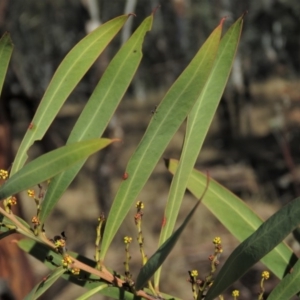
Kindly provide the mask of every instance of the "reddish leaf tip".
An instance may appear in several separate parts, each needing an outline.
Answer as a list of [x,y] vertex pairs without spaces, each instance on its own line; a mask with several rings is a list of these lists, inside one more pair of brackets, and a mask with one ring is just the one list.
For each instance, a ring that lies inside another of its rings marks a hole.
[[132,16],[136,17],[136,14],[134,13],[129,13],[128,15],[129,17]]
[[220,22],[220,26],[223,26],[224,21],[227,19],[227,16],[226,16],[222,18]]
[[114,142],[122,142],[122,140],[118,138],[113,138],[115,139],[111,139],[112,144]]
[[242,14],[241,18],[243,19],[245,16],[246,15],[248,14],[248,10],[247,10]]
[[153,9],[152,14],[155,15],[156,11],[162,6],[160,5],[157,6]]

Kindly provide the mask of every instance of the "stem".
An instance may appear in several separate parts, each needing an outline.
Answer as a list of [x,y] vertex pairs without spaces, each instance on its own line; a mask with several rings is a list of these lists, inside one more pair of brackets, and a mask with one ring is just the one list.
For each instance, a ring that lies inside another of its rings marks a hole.
[[[91,274],[95,275],[104,280],[118,287],[122,288],[125,281],[121,279],[116,277],[112,274],[103,266],[102,261],[101,264],[102,266],[101,271],[91,267],[81,262],[74,258],[72,258],[73,263],[72,264],[72,268],[78,268]],[[18,220],[12,212],[8,213],[4,209],[0,207],[0,213],[13,222],[17,226],[16,231],[33,240],[40,243],[44,243],[54,250],[56,249],[54,244],[46,237],[44,233],[40,233],[36,236],[26,227]],[[136,292],[136,295],[144,298],[150,300],[155,300],[155,298],[149,295],[141,290]]]

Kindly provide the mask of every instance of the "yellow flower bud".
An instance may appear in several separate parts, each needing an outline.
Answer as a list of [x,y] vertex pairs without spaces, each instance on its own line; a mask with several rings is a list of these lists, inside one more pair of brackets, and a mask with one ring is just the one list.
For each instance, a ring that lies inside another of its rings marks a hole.
[[221,238],[219,237],[215,237],[213,241],[214,244],[217,245],[221,244]]
[[268,271],[263,271],[262,274],[262,278],[266,280],[269,279],[270,275]]
[[3,180],[7,179],[8,175],[8,171],[1,169],[0,170],[0,179],[5,179]]

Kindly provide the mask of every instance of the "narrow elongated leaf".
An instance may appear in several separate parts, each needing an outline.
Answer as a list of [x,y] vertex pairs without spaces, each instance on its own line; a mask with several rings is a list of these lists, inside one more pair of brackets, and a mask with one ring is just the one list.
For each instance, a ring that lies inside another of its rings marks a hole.
[[192,61],[170,89],[158,107],[152,118],[145,134],[142,140],[128,163],[126,171],[128,178],[123,181],[118,191],[109,214],[102,243],[101,254],[102,261],[113,238],[134,201],[145,184],[151,173],[171,139],[182,123],[191,109],[200,93],[207,79],[213,65],[215,57],[215,52],[218,46],[219,37],[219,33],[214,31],[198,52]]
[[37,299],[57,281],[62,275],[62,274],[66,272],[66,268],[65,270],[62,266],[60,267],[58,267],[51,272],[48,276],[36,285],[33,289],[25,298],[25,300],[33,300]]
[[13,46],[9,33],[6,32],[1,38],[0,41],[0,94],[1,94],[4,82],[8,67],[11,56],[13,50]]
[[[5,232],[8,230],[13,229],[15,229],[16,226],[13,221],[12,221],[6,217],[0,212],[0,231]],[[29,231],[31,227],[30,226],[25,220],[15,215],[14,216],[14,217],[23,227],[28,229]],[[7,227],[4,226],[7,225]]]
[[[51,249],[46,245],[36,242],[30,239],[20,239],[22,240],[18,241],[18,245],[21,249],[27,253],[28,253],[47,266],[48,268],[52,270],[56,268],[57,266],[61,264],[62,257],[61,254],[60,254],[55,251]],[[68,254],[73,257],[78,259],[79,260],[92,267],[96,267],[96,262],[90,259],[79,255],[72,252],[68,251]]]
[[[6,227],[2,224],[0,224],[0,231],[1,233],[5,233],[11,230],[13,230]],[[2,217],[0,214],[0,219]]]
[[[93,138],[100,137],[103,133],[116,108],[120,102],[132,79],[142,58],[142,45],[146,32],[150,30],[154,16],[150,16],[143,22],[132,36],[123,46],[110,63],[80,116],[73,129],[68,139],[67,144],[89,138]],[[84,163],[84,161],[80,162],[64,172],[56,176],[51,182],[48,188],[46,196],[43,202],[40,218],[41,223],[43,223],[58,200],[74,178]]]
[[[160,245],[170,236],[174,229],[177,218],[186,188],[189,176],[192,171],[217,108],[227,82],[237,48],[242,27],[243,19],[239,18],[231,27],[222,39],[219,47],[217,56],[211,73],[196,103],[190,113],[188,119],[184,143],[179,165],[171,184],[169,195],[164,215],[168,221],[165,226],[161,229],[159,244]],[[158,287],[160,274],[160,269],[155,275],[154,283],[156,288]],[[220,25],[220,35],[223,20]]]
[[35,185],[51,178],[71,166],[94,153],[107,146],[115,140],[105,139],[92,139],[92,140],[75,143],[65,146],[45,154],[28,163],[22,169],[7,180],[5,184],[0,187],[0,199],[2,200],[12,195],[29,188]]
[[282,208],[266,221],[248,238],[237,247],[228,258],[218,274],[212,286],[209,290],[205,298],[207,300],[213,300],[238,279],[257,262],[279,244],[300,222],[300,198],[297,198]]
[[285,276],[282,280],[272,291],[269,295],[267,299],[269,300],[286,299],[290,299],[295,295],[300,292],[300,284],[299,286],[300,278],[300,260],[297,261],[297,262],[290,271],[290,273]]
[[147,262],[142,268],[137,278],[136,283],[136,290],[140,290],[150,279],[158,268],[160,267],[172,250],[177,242],[184,229],[190,220],[200,203],[200,200],[194,207],[185,219],[181,226],[168,238],[150,258]]
[[27,151],[34,142],[42,138],[65,101],[84,75],[103,51],[109,43],[122,27],[128,18],[128,15],[118,17],[102,25],[96,29],[79,42],[68,54],[59,66],[50,83],[46,91],[36,112],[31,124],[26,133],[19,148],[11,170],[11,175],[17,172],[25,163],[27,159]]
[[[212,179],[211,178],[209,188],[202,202],[216,217],[239,241],[243,241],[247,238],[263,223],[260,217],[240,199],[225,188]],[[261,261],[274,274],[281,279],[285,275],[288,269],[291,269],[297,258],[286,244],[282,242],[266,256]],[[199,199],[206,184],[206,176],[197,170],[193,170],[188,182],[188,188],[195,197]],[[168,169],[173,175],[178,165],[178,161],[173,159],[168,161]]]
[[95,288],[90,290],[79,297],[75,299],[78,300],[86,300],[90,299],[90,297],[98,293],[102,290],[108,287],[110,285],[106,284],[102,284]]
[[[50,269],[52,270],[56,268],[55,264],[61,264],[61,255],[54,251],[48,248],[46,245],[38,243],[30,239],[23,239],[18,242],[18,246],[24,251],[28,253],[46,265]],[[107,282],[103,282],[96,276],[85,273],[82,274],[82,270],[80,272],[79,278],[77,278],[68,274],[63,274],[62,278],[75,284],[83,287],[89,290],[96,288],[103,284],[107,284]],[[133,300],[137,298],[135,295],[126,291],[123,289],[116,287],[110,286],[100,291],[99,290],[99,294],[115,299]],[[96,264],[95,261],[90,260],[90,259],[72,252],[68,252],[69,255],[90,266],[95,268]],[[161,292],[161,296],[165,299],[181,300],[180,299],[163,293]],[[150,295],[151,293],[148,289],[143,289]]]
[[10,220],[4,216],[4,215],[0,213],[0,231],[4,233],[8,231],[12,230],[16,228],[15,224]]

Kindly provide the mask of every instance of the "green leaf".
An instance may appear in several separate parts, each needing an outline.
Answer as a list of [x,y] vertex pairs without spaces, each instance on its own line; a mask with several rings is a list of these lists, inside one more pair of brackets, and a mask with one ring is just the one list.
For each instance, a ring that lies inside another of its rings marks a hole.
[[[36,242],[30,239],[20,239],[22,240],[18,241],[18,245],[21,249],[27,253],[28,253],[43,263],[49,268],[52,270],[56,268],[57,266],[61,264],[62,257],[61,254],[60,254],[55,251],[51,249],[46,245]],[[68,254],[77,259],[92,267],[95,267],[96,265],[95,261],[92,260],[81,256],[72,252],[68,251]],[[51,256],[51,260],[47,259]]]
[[[55,251],[51,249],[46,245],[39,242],[36,242],[31,239],[23,239],[18,241],[18,245],[22,250],[31,255],[44,264],[51,270],[55,269],[59,265],[61,265],[62,258],[61,254],[60,254]],[[90,289],[95,287],[102,283],[107,283],[107,282],[99,280],[99,277],[90,274],[81,270],[80,273],[79,280],[76,279],[77,277],[68,273],[63,275],[63,278],[67,280],[75,283],[79,285]],[[67,252],[71,257],[75,258],[81,262],[93,268],[97,267],[95,261],[73,252],[69,251]],[[92,285],[89,284],[94,281],[97,281]]]
[[0,94],[1,94],[4,82],[8,67],[10,59],[12,54],[13,48],[13,46],[9,33],[6,32],[1,38],[0,41]]
[[65,269],[61,266],[55,269],[44,279],[36,285],[33,289],[25,298],[25,300],[33,300],[37,299],[57,281],[62,275],[62,274],[66,272],[66,269]]
[[73,90],[88,70],[125,23],[129,16],[126,15],[118,17],[102,25],[96,29],[79,42],[68,54],[59,66],[50,83],[44,95],[32,121],[32,128],[28,128],[20,146],[13,164],[11,172],[13,176],[25,163],[27,159],[27,152],[31,145],[37,140],[41,140],[47,130],[63,104]]
[[168,238],[150,258],[147,262],[142,268],[137,278],[136,283],[136,289],[139,290],[144,287],[144,286],[150,279],[158,268],[161,266],[174,247],[183,231],[186,226],[190,220],[200,203],[199,200],[194,207],[185,219],[181,226]]
[[95,139],[91,140],[70,144],[45,154],[30,162],[19,171],[7,180],[0,188],[0,199],[2,200],[12,195],[29,188],[37,184],[47,180],[76,163],[89,156],[99,150],[109,145],[109,144],[115,140],[105,139]]
[[168,144],[184,120],[194,104],[204,85],[212,68],[215,57],[215,52],[218,45],[219,33],[214,32],[204,44],[191,62],[170,89],[156,110],[156,112],[153,116],[142,140],[128,163],[126,171],[128,178],[122,182],[115,198],[107,220],[106,226],[102,242],[101,255],[101,260],[103,260],[107,252],[109,246],[112,240],[134,201],[143,187]]
[[[251,235],[262,223],[261,218],[240,199],[221,185],[212,179],[210,179],[210,185],[205,197],[202,202],[231,233],[234,236],[240,241],[243,241]],[[270,269],[272,273],[281,279],[285,274],[287,269],[291,268],[297,259],[290,248],[286,244],[282,242],[265,257],[260,261]],[[206,184],[206,176],[197,170],[193,170],[188,182],[188,189],[192,192],[198,200]],[[172,159],[167,162],[169,171],[174,174],[178,164],[177,160]]]
[[83,300],[90,299],[90,297],[96,294],[102,290],[108,287],[110,285],[106,284],[103,284],[96,287],[97,288],[92,289],[80,296],[81,297],[76,298],[76,300]]
[[[243,20],[241,16],[231,27],[222,39],[219,47],[218,52],[213,68],[205,85],[196,103],[190,113],[188,119],[184,143],[179,165],[171,184],[169,195],[164,215],[168,221],[166,226],[162,227],[160,237],[159,246],[170,236],[174,229],[177,218],[186,188],[189,176],[192,171],[215,113],[227,82],[237,48],[242,28]],[[154,284],[158,288],[160,273],[160,269],[155,275]],[[221,29],[224,19],[219,26],[219,34],[221,34]]]
[[212,286],[209,290],[205,298],[207,300],[212,300],[223,292],[227,288],[230,286],[257,262],[279,244],[300,222],[300,198],[297,198],[285,206],[277,212],[266,221],[248,238],[237,247],[228,258],[219,272]]
[[[30,239],[23,239],[18,242],[18,246],[24,251],[28,253],[46,265],[50,269],[52,270],[56,268],[58,264],[61,264],[61,255],[47,247],[46,245],[38,243]],[[99,287],[99,285],[107,284],[107,282],[103,282],[96,276],[85,273],[81,270],[78,278],[69,274],[63,274],[62,278],[75,284],[83,287],[90,290]],[[134,294],[128,292],[120,288],[110,286],[98,292],[100,294],[116,299],[133,300],[137,299]],[[97,266],[95,262],[81,255],[72,252],[68,252],[68,254],[89,266],[93,267]],[[161,292],[161,296],[165,299],[181,300],[179,299]],[[145,291],[151,294],[149,290],[145,288]]]
[[300,287],[299,283],[300,281],[300,261],[299,258],[297,262],[290,271],[290,273],[285,276],[282,280],[272,291],[269,295],[267,299],[269,300],[286,299],[290,299],[300,291]]
[[[8,230],[12,229],[16,229],[18,227],[13,221],[6,217],[0,212],[0,231],[5,232]],[[31,229],[30,225],[23,219],[15,215],[13,216],[26,230],[27,228],[29,232]],[[4,226],[7,225],[7,227]]]
[[[10,220],[4,216],[4,215],[0,213],[0,231],[2,232],[6,232],[16,228],[15,224]],[[8,226],[5,226],[6,225]]]
[[[110,63],[81,114],[70,135],[67,144],[89,138],[93,138],[100,137],[103,133],[116,108],[120,102],[132,79],[142,58],[142,45],[146,32],[150,30],[154,16],[147,17],[131,37],[123,46]],[[84,160],[69,169],[53,178],[47,190],[46,196],[43,202],[40,218],[41,223],[43,223],[56,203],[72,181],[84,163]]]
[[[38,242],[36,242],[31,239],[23,239],[18,242],[18,245],[22,250],[31,255],[41,262],[50,269],[53,270],[58,266],[61,265],[62,258],[61,254],[58,253],[47,246]],[[108,282],[102,282],[99,278],[94,275],[92,275],[81,270],[79,277],[72,275],[69,273],[64,274],[62,277],[66,280],[89,289],[95,288],[101,284]],[[96,262],[90,259],[76,253],[69,251],[68,250],[68,254],[72,257],[77,259],[87,265],[94,268],[96,267]]]

